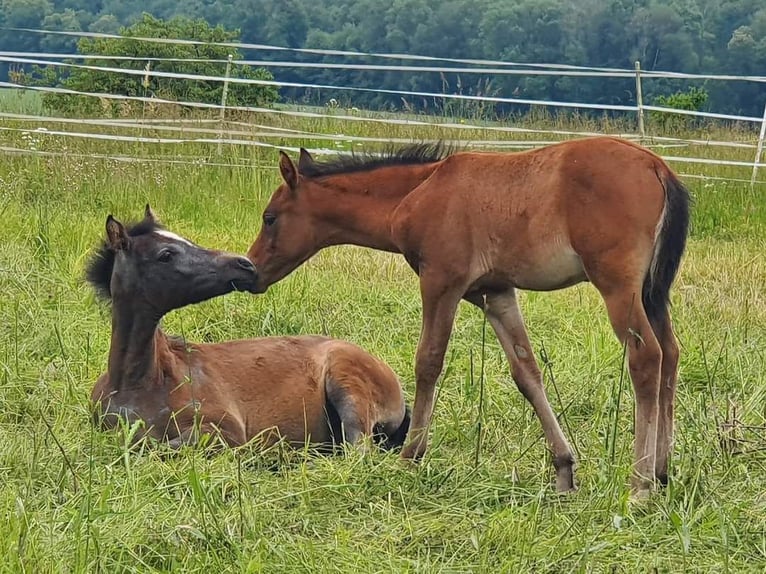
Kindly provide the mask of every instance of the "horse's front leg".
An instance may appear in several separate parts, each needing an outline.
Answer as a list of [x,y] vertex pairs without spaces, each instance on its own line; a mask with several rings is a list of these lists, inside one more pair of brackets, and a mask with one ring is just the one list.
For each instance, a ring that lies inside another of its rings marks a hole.
[[436,382],[442,370],[444,358],[452,330],[457,307],[465,290],[432,278],[427,275],[421,275],[420,285],[423,310],[421,333],[417,349],[415,365],[416,393],[407,444],[403,448],[401,454],[402,458],[416,460],[422,457],[427,449],[428,431],[433,410]]

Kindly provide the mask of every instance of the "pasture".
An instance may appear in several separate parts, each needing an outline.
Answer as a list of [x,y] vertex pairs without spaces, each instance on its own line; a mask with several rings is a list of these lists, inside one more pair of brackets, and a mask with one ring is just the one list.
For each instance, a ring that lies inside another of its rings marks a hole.
[[[111,125],[40,124],[3,119],[0,145],[48,154],[5,154],[0,165],[0,507],[0,570],[11,572],[328,572],[761,572],[766,564],[766,185],[684,178],[695,199],[689,247],[672,294],[674,326],[682,348],[677,405],[677,432],[669,486],[639,505],[628,503],[632,449],[632,389],[599,295],[588,283],[554,293],[521,293],[521,303],[553,406],[578,455],[578,493],[558,497],[551,484],[553,473],[539,421],[512,381],[502,350],[478,311],[461,304],[439,388],[429,453],[417,468],[408,468],[392,453],[328,458],[277,448],[265,453],[248,448],[208,458],[190,447],[171,459],[145,448],[133,453],[113,435],[92,430],[87,399],[97,376],[105,369],[110,332],[109,311],[82,280],[84,261],[102,237],[107,213],[126,221],[140,218],[147,200],[168,227],[206,246],[244,253],[258,232],[262,207],[280,181],[275,149],[227,145],[217,157],[215,144],[157,144],[55,136],[33,131],[36,126],[87,133],[177,137],[154,126],[139,130]],[[353,247],[327,249],[262,296],[235,293],[170,315],[164,321],[165,331],[199,342],[272,335],[319,333],[353,341],[389,363],[402,380],[409,404],[414,396],[414,354],[420,327],[418,281],[401,257]],[[328,117],[251,116],[246,121],[319,134],[412,139],[459,138],[465,142],[499,138],[539,140],[540,134],[514,134],[341,120]],[[659,153],[752,161],[752,151],[696,145]],[[747,168],[670,164],[678,172],[749,179]],[[620,133],[619,123],[572,119],[567,125],[539,117],[534,124]],[[305,133],[299,138],[266,138],[273,145],[351,148],[361,142],[330,143]],[[754,134],[718,126],[687,131],[683,136],[751,140]],[[239,125],[244,140],[259,129]]]

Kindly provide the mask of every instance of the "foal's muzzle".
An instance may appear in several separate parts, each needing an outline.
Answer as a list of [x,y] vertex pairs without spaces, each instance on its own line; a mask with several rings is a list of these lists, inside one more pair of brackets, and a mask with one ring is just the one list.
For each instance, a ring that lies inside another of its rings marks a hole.
[[258,281],[258,274],[254,265],[250,260],[245,257],[235,255],[232,259],[230,264],[234,271],[234,277],[231,282],[236,289],[242,291],[247,291],[255,294]]

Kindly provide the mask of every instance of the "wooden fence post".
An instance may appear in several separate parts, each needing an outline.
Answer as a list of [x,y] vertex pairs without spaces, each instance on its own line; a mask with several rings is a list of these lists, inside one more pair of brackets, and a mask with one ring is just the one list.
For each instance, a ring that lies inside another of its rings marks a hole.
[[225,72],[225,77],[222,92],[220,114],[220,127],[218,147],[218,155],[220,156],[222,152],[222,142],[225,126],[225,110],[228,91],[228,87],[233,57],[230,53],[228,56]]
[[754,187],[757,175],[758,165],[761,160],[764,144],[764,140],[766,136],[766,104],[764,110],[756,153],[754,161],[753,170],[751,178],[751,188]]
[[635,61],[636,91],[637,110],[638,128],[640,140],[643,142],[645,135],[644,113],[643,104],[640,61]]

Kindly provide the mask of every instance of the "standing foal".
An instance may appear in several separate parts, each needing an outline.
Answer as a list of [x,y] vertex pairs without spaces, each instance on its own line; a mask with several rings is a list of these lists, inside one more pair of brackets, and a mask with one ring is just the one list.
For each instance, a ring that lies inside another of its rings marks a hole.
[[273,194],[263,214],[263,225],[247,256],[260,270],[256,290],[263,291],[326,246],[354,244],[402,254],[419,276],[423,309],[422,326],[415,363],[416,393],[409,438],[401,456],[416,459],[425,452],[435,393],[458,304],[463,299],[483,309],[507,356],[515,383],[536,411],[553,454],[559,492],[574,489],[573,452],[548,401],[517,301],[516,289],[551,291],[589,280],[601,293],[617,338],[628,346],[629,368],[636,396],[635,494],[646,494],[657,479],[665,483],[672,440],[678,352],[669,314],[669,292],[684,252],[689,220],[689,192],[663,160],[649,150],[619,138],[599,137],[570,141],[520,153],[446,153],[441,146],[415,145],[384,156],[343,156],[319,164],[303,149],[297,166],[282,152],[279,166],[284,181]]
[[271,337],[212,344],[192,344],[165,335],[158,325],[162,316],[174,309],[220,296],[235,290],[254,290],[257,275],[253,264],[244,257],[205,249],[161,227],[147,204],[144,220],[127,228],[110,216],[106,223],[107,239],[88,264],[87,277],[99,294],[112,302],[112,335],[107,372],[100,377],[91,394],[104,427],[116,427],[119,417],[131,424],[140,419],[147,425],[143,433],[176,447],[198,440],[200,433],[218,435],[231,446],[242,445],[259,435],[268,444],[282,437],[291,444],[346,442],[355,443],[365,435],[384,435],[386,448],[402,445],[410,421],[399,380],[387,365],[351,343],[318,336]]

